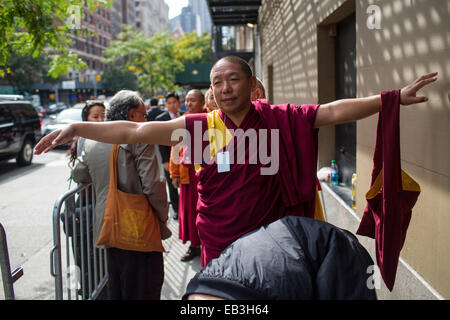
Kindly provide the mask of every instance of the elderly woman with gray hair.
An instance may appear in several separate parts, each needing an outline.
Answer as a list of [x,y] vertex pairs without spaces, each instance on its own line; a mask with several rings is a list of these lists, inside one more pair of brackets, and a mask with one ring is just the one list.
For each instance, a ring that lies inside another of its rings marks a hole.
[[[108,273],[109,277],[108,288],[109,298],[114,300],[129,299],[159,299],[164,278],[163,252],[145,252],[131,251],[108,247],[107,252]],[[119,190],[128,193],[145,194],[154,212],[157,216],[160,224],[161,239],[165,239],[171,236],[171,232],[166,225],[169,210],[165,185],[165,181],[160,178],[160,170],[154,145],[142,144],[121,144],[119,149],[117,178]],[[91,140],[87,140],[84,145],[83,154],[73,172],[73,177],[75,181],[83,183],[93,182],[95,188],[96,200],[94,223],[94,240],[96,244],[102,228],[109,185],[109,162],[112,145]],[[146,122],[146,111],[145,104],[136,92],[125,90],[121,90],[110,100],[110,107],[107,111],[107,121],[126,120],[136,122]]]

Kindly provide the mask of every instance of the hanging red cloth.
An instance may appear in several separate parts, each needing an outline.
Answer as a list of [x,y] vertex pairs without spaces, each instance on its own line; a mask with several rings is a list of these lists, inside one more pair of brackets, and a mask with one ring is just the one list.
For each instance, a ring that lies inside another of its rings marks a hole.
[[420,193],[420,186],[401,169],[400,152],[399,118],[400,106],[400,90],[381,93],[381,110],[379,114],[375,150],[373,159],[374,163],[370,190],[366,193],[367,204],[357,234],[367,236],[375,239],[377,263],[384,281],[388,289],[392,291],[394,285],[400,252],[403,246],[411,217],[412,210]]

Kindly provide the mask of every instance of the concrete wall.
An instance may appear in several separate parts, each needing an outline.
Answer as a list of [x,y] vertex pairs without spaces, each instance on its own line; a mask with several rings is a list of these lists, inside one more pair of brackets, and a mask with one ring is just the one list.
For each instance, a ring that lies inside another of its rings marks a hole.
[[[430,98],[429,103],[401,108],[401,146],[402,168],[421,185],[422,191],[414,210],[405,245],[402,251],[402,260],[411,267],[398,273],[395,291],[388,298],[419,298],[429,296],[425,285],[410,294],[397,287],[401,282],[407,283],[411,277],[418,279],[422,278],[446,299],[450,298],[450,170],[450,154],[449,142],[450,134],[450,2],[443,0],[396,0],[392,1],[344,0],[265,0],[260,10],[258,28],[261,38],[261,73],[272,103],[324,103],[334,100],[334,66],[333,25],[356,10],[357,50],[357,97],[378,94],[381,90],[399,89],[426,72],[439,71],[439,81],[421,92]],[[365,204],[364,196],[369,188],[377,120],[376,115],[357,123],[357,167],[358,181],[357,190],[358,216],[362,215]],[[334,152],[334,126],[320,129],[319,142],[319,167],[329,164]],[[377,5],[381,11],[380,29],[370,29],[367,24],[373,12],[366,13],[371,4]],[[367,243],[368,249],[373,250],[373,243]]]
[[[439,72],[439,81],[420,93],[431,98],[428,103],[402,108],[400,120],[401,132],[401,150],[402,168],[421,185],[422,192],[414,209],[405,244],[401,254],[404,260],[409,264],[446,298],[450,298],[450,217],[450,143],[450,106],[449,102],[450,84],[450,2],[441,0],[425,1],[414,0],[378,1],[381,12],[381,30],[371,30],[366,27],[368,1],[361,0],[356,2],[358,34],[357,40],[358,96],[365,96],[379,93],[381,90],[398,89],[425,73],[435,71]],[[358,203],[364,203],[364,195],[370,184],[370,175],[374,150],[377,116],[373,116],[357,123],[357,143]],[[362,215],[363,207],[358,206],[358,214]]]

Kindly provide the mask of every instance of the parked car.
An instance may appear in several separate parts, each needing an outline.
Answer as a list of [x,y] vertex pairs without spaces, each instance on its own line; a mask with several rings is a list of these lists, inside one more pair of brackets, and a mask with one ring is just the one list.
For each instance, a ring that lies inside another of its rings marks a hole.
[[[56,130],[61,129],[72,123],[82,122],[82,118],[81,114],[83,109],[77,108],[70,108],[60,112],[60,113],[55,116],[51,116],[50,121],[44,126],[43,131],[44,136]],[[70,147],[71,142],[69,142],[61,146],[64,147]]]
[[87,104],[83,102],[79,102],[81,103],[78,103],[72,106],[72,108],[79,109],[83,109],[86,105]]
[[0,99],[0,160],[7,160],[15,158],[18,164],[22,166],[28,165],[32,163],[34,146],[42,135],[42,121],[31,103],[27,101]]
[[49,114],[56,114],[62,111],[63,110],[67,109],[67,107],[64,103],[60,102],[57,103],[53,104],[52,104],[48,107],[47,112]]
[[34,106],[35,109],[39,116],[42,118],[47,116],[47,111],[44,107],[40,106]]

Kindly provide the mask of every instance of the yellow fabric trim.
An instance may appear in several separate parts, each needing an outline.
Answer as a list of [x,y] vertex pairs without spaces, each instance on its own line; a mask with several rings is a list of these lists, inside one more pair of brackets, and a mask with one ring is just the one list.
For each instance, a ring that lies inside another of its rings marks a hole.
[[403,190],[408,191],[412,191],[421,192],[421,190],[420,185],[405,172],[402,170],[401,174],[402,178],[402,186]]
[[[411,191],[420,192],[421,190],[420,185],[405,172],[401,169],[402,189],[405,191]],[[366,194],[366,199],[371,199],[375,197],[382,189],[382,176],[383,170],[381,170],[374,183],[367,193]]]
[[318,187],[316,185],[316,195],[315,208],[314,219],[322,221],[326,221],[326,220],[323,214],[323,211],[318,191]]
[[[219,115],[218,110],[214,110],[214,111],[207,113],[207,120],[209,140],[210,152],[210,158],[211,160],[215,157],[216,153],[225,147],[230,141],[233,137],[229,130],[227,128],[225,124],[222,120]],[[202,170],[201,164],[194,164],[196,172]]]
[[215,110],[207,114],[207,119],[209,139],[210,155],[211,159],[213,159],[217,152],[225,147],[230,141],[233,137],[222,120],[219,115],[219,110]]

